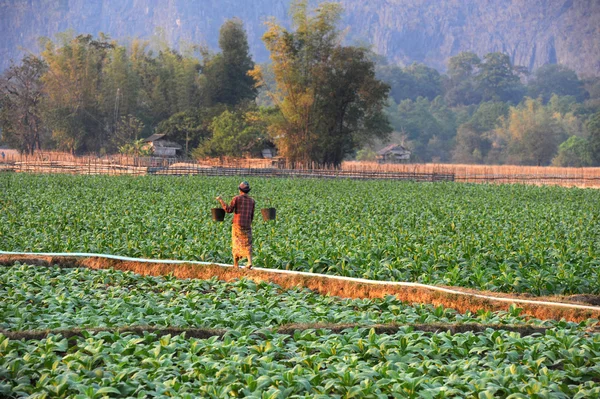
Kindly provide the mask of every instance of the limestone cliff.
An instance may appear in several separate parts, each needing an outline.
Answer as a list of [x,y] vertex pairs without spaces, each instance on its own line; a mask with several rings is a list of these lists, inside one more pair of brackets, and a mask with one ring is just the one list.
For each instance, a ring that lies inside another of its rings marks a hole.
[[[463,51],[473,51],[481,55],[493,51],[501,51],[510,55],[516,64],[532,69],[547,63],[559,63],[567,65],[585,75],[600,75],[600,0],[341,0],[345,8],[344,24],[348,29],[348,40],[372,43],[376,51],[399,63],[422,62],[443,70],[448,57]],[[164,37],[171,45],[182,41],[206,44],[216,49],[219,27],[227,18],[238,17],[245,22],[253,54],[258,62],[266,61],[268,55],[260,39],[264,29],[264,23],[271,15],[282,21],[287,19],[288,0],[0,0],[0,69],[7,68],[10,59],[18,60],[25,51],[39,52],[36,39],[41,36],[51,37],[58,32],[72,29],[78,33],[108,33],[112,38],[124,39],[136,37],[147,39],[160,28]]]

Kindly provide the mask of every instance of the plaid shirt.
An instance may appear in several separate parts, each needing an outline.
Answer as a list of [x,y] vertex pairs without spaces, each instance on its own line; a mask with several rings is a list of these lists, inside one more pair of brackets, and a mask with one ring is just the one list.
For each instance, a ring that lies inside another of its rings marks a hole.
[[232,199],[230,205],[226,205],[223,209],[228,213],[234,213],[233,223],[244,227],[250,228],[254,217],[255,202],[252,198],[247,195],[238,195]]

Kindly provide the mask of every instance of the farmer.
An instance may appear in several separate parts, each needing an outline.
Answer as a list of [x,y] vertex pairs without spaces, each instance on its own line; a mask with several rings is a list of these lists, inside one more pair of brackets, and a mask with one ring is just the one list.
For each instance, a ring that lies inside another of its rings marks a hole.
[[238,262],[243,257],[248,258],[248,269],[252,269],[252,232],[251,225],[254,217],[255,201],[248,194],[250,187],[248,182],[244,181],[239,185],[239,195],[235,196],[228,206],[220,196],[216,198],[227,213],[234,213],[232,229],[232,250],[235,267],[239,267]]

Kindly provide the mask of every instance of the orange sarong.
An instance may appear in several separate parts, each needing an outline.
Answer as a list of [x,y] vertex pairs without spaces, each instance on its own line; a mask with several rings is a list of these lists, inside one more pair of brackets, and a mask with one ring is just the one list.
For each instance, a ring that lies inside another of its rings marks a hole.
[[252,229],[248,227],[243,227],[234,223],[232,226],[232,248],[233,256],[239,258],[241,257],[246,258],[252,255]]

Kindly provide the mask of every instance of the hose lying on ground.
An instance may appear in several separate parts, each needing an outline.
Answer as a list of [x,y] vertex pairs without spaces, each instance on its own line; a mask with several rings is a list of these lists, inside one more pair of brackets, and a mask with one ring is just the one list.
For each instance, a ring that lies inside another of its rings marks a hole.
[[[582,310],[587,310],[596,312],[600,312],[600,306],[594,306],[570,303],[557,302],[493,296],[461,291],[443,287],[410,282],[379,281],[360,278],[348,277],[306,272],[254,267],[252,270],[268,273],[313,277],[371,285],[382,285],[396,287],[410,287],[442,292],[448,294],[471,297],[492,301],[520,304],[551,306]],[[40,252],[36,253],[24,252],[12,252],[0,250],[0,255],[31,256],[66,257],[87,258],[103,258],[129,262],[136,262],[160,264],[181,264],[204,265],[214,265],[222,267],[232,267],[234,265],[210,262],[175,260],[153,259],[136,258],[106,254],[86,253],[50,253]]]

